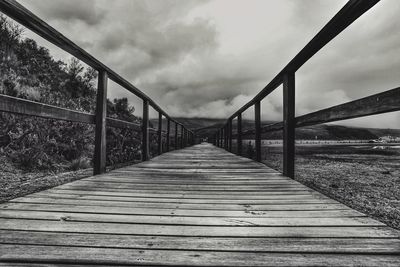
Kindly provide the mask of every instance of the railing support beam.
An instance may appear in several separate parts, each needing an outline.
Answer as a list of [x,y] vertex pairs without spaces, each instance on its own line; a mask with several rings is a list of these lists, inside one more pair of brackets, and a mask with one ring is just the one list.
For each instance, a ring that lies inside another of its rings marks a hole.
[[254,107],[255,115],[255,141],[256,161],[261,162],[261,104],[259,100],[258,102],[256,102]]
[[242,113],[239,113],[237,117],[237,153],[238,155],[242,155]]
[[157,131],[158,137],[158,155],[161,155],[162,153],[162,147],[163,149],[162,142],[162,114],[163,113],[159,112],[158,123],[158,127]]
[[228,127],[227,125],[228,129],[228,151],[231,152],[232,152],[232,119],[229,119],[228,122]]
[[175,150],[179,149],[178,148],[178,125],[176,121],[175,122]]
[[295,73],[289,73],[284,75],[283,80],[283,174],[291,178],[294,178],[294,171],[295,163],[294,165],[295,157]]
[[184,128],[182,124],[181,127],[181,133],[180,137],[181,135],[180,144],[180,148],[184,148]]
[[171,131],[170,126],[171,126],[170,123],[171,122],[169,117],[168,119],[167,117],[167,128],[166,143],[166,151],[168,152],[170,149],[170,129]]
[[99,71],[98,76],[98,84],[96,101],[95,128],[95,138],[94,161],[94,169],[93,171],[94,175],[100,174],[106,172],[106,124],[107,102],[107,88],[108,76],[107,72],[103,71]]
[[149,123],[149,101],[145,99],[143,101],[143,105],[142,132],[142,161],[147,161],[149,158],[149,131],[148,127]]

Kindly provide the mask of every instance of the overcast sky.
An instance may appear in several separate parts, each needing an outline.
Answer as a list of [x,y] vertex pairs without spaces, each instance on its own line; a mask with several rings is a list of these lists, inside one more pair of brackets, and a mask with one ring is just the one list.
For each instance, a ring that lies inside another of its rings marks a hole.
[[[171,116],[224,118],[230,115],[257,94],[320,29],[321,29],[347,1],[305,0],[153,0],[20,0],[20,2],[62,33],[123,76],[151,97]],[[296,73],[296,94],[297,116],[306,113],[400,86],[400,0],[383,0],[330,43]],[[280,120],[282,102],[281,89],[262,102],[263,119]],[[399,112],[351,122],[359,126],[382,127],[400,127]],[[50,49],[57,58],[68,59],[66,55],[27,31],[28,36],[34,38]],[[114,84],[110,84],[109,98],[131,95]],[[132,103],[140,110],[140,105],[131,97]]]

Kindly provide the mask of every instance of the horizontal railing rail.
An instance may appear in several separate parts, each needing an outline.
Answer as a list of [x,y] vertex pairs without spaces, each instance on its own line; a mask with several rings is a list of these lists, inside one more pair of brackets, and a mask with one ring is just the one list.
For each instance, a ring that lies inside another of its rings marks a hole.
[[[295,126],[296,128],[344,120],[357,118],[374,115],[396,111],[400,111],[400,87],[386,91],[342,104],[334,106],[321,110],[300,116],[295,118]],[[283,130],[284,127],[283,122],[276,123],[265,125],[261,127],[261,133]],[[256,130],[253,129],[242,132],[242,136],[254,134]],[[233,138],[238,135],[233,134]]]
[[[242,155],[242,138],[246,135],[255,135],[255,159],[261,162],[261,141],[262,133],[277,131],[283,131],[283,174],[290,177],[294,177],[295,137],[295,128],[373,115],[396,111],[400,111],[400,88],[397,88],[349,102],[300,116],[295,117],[295,72],[321,49],[345,29],[372,7],[380,1],[378,0],[350,0],[345,5],[285,67],[251,100],[243,106],[227,119],[226,123],[217,131],[213,137],[213,141],[215,145],[222,147],[232,152],[232,139],[236,137],[237,143],[237,154]],[[281,85],[283,85],[283,121],[277,123],[261,126],[261,101]],[[255,124],[254,129],[243,131],[242,126],[242,115],[246,110],[254,105]],[[233,135],[232,128],[232,122],[237,117],[237,133]]]
[[[162,144],[162,138],[166,136],[166,151],[169,151],[171,142],[170,133],[171,122],[175,124],[175,149],[182,148],[194,143],[194,132],[188,129],[182,124],[172,118],[164,111],[150,98],[144,93],[121,76],[63,35],[16,1],[14,0],[2,0],[0,3],[0,11],[42,37],[75,57],[94,69],[98,71],[98,81],[96,103],[96,110],[95,114],[90,114],[40,103],[8,96],[4,95],[0,95],[0,111],[23,115],[27,115],[45,118],[92,124],[95,124],[94,174],[99,174],[105,172],[106,168],[106,126],[130,129],[142,132],[142,160],[149,160],[149,132],[157,133],[158,137],[158,154],[163,153]],[[107,88],[108,78],[143,100],[143,116],[141,125],[135,123],[107,117],[106,111],[107,95]],[[153,107],[159,114],[158,130],[149,127],[149,105]],[[162,131],[162,123],[163,115],[167,121],[167,127],[166,131]],[[181,139],[180,145],[176,140]],[[179,134],[178,130],[179,126],[181,130]]]

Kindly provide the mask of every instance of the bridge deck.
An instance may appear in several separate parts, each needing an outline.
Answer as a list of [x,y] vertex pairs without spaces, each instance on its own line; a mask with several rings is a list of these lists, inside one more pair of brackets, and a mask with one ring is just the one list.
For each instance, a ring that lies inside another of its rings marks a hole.
[[296,182],[259,163],[231,154],[209,144],[202,144],[181,150],[167,153],[150,161],[70,183],[13,200],[0,206],[0,265],[26,266],[62,264],[137,265],[214,265],[282,266],[323,265],[400,266],[400,241],[398,232],[374,220]]

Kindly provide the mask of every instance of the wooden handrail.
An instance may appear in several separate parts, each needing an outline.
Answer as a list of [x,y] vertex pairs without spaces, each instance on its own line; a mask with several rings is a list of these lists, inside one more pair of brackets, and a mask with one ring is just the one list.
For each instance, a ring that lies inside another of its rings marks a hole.
[[[242,147],[241,140],[243,135],[255,134],[255,140],[256,160],[261,161],[261,134],[270,131],[283,130],[283,172],[285,176],[294,177],[295,132],[295,128],[305,126],[366,116],[400,110],[400,92],[399,88],[332,107],[295,118],[295,72],[321,49],[362,15],[380,1],[378,0],[350,0],[345,5],[312,39],[257,95],[228,118],[226,124],[218,130],[214,136],[215,140],[214,143],[227,149],[227,142],[232,142],[232,138],[236,136],[241,145],[238,145],[238,154],[240,155],[242,151]],[[276,123],[262,127],[260,116],[260,102],[283,83],[283,122]],[[255,129],[242,132],[242,113],[254,104],[255,108]],[[226,129],[237,116],[238,120],[237,135],[226,134]]]
[[[2,0],[0,3],[0,11],[55,45],[82,61],[99,72],[96,105],[96,113],[94,115],[21,99],[0,95],[0,111],[46,118],[94,124],[96,136],[95,141],[94,174],[99,174],[105,172],[105,134],[106,124],[111,127],[126,128],[137,130],[142,130],[142,156],[143,160],[148,160],[149,132],[154,132],[155,130],[149,128],[149,122],[148,105],[152,106],[155,110],[159,112],[158,143],[158,151],[160,155],[162,151],[162,139],[164,134],[161,128],[162,124],[160,119],[163,115],[168,120],[168,124],[172,121],[181,126],[183,132],[187,135],[194,135],[193,131],[189,130],[184,126],[173,119],[165,112],[150,98],[140,90],[107,66],[63,35],[23,6],[14,0]],[[141,125],[112,118],[107,118],[106,111],[106,96],[108,79],[110,79],[137,96],[143,100],[143,120]],[[167,133],[170,133],[168,128]]]
[[376,4],[381,0],[349,0],[346,4],[314,37],[267,85],[251,100],[239,109],[231,116],[228,118],[233,119],[240,113],[242,113],[257,102],[263,99],[272,92],[280,85],[282,84],[284,74],[288,73],[295,72],[303,65],[314,55],[335,37]]
[[[297,128],[338,121],[363,117],[396,111],[400,111],[400,87],[389,90],[352,101],[337,105],[314,112],[299,116],[295,118],[295,128]],[[262,126],[261,133],[264,133],[282,130],[284,127],[283,122],[279,122]],[[242,132],[242,136],[251,135],[255,134],[255,130],[253,129]],[[238,137],[235,133],[232,137]]]
[[159,112],[161,112],[165,117],[175,121],[150,98],[147,95],[100,61],[66,37],[41,19],[15,0],[2,0],[0,3],[0,11],[21,24],[22,25],[36,33],[48,41],[52,43],[98,71],[103,71],[107,72],[109,78],[143,100],[147,100],[152,107]]

